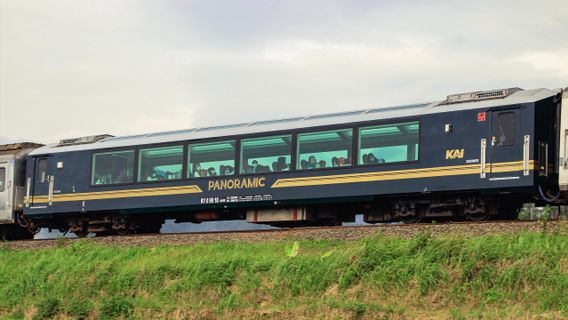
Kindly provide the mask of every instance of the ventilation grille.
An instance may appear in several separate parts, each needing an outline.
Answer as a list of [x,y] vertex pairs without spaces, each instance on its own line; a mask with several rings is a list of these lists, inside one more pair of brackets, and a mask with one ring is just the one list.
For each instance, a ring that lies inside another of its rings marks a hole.
[[438,105],[448,105],[460,103],[480,101],[486,100],[497,99],[502,99],[514,93],[523,90],[519,88],[509,88],[505,89],[482,91],[477,91],[473,92],[463,93],[448,95],[446,100]]

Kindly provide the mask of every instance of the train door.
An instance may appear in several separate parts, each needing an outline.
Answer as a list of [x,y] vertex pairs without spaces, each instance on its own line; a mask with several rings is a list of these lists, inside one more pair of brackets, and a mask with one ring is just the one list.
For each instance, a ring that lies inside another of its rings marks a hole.
[[53,187],[53,176],[49,174],[49,165],[47,156],[40,158],[34,158],[34,175],[32,185],[32,189],[31,206],[33,207],[50,205]]
[[490,152],[489,161],[490,159],[489,172],[490,180],[511,180],[520,178],[519,172],[511,172],[511,162],[517,162],[523,159],[523,138],[520,132],[519,126],[520,122],[520,108],[511,108],[506,109],[496,110],[491,112],[491,123]]
[[7,162],[0,162],[0,222],[5,221],[11,221],[13,217],[12,216],[11,186],[12,186],[10,167]]

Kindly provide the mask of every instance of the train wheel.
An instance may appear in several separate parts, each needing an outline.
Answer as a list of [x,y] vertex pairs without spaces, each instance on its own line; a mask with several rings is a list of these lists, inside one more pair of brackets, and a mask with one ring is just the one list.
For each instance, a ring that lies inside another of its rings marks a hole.
[[88,230],[84,229],[83,230],[77,231],[72,232],[77,236],[77,237],[82,238],[86,237],[89,233]]
[[487,221],[491,217],[491,213],[489,212],[485,212],[483,213],[471,214],[467,214],[466,217],[468,220],[473,221]]
[[420,210],[417,210],[415,203],[408,201],[400,201],[395,204],[394,209],[394,213],[397,218],[401,221],[406,224],[411,224],[420,222],[421,218]]
[[465,215],[468,220],[473,221],[484,221],[489,220],[491,216],[495,213],[496,207],[494,202],[484,200],[484,199],[473,196],[471,196],[467,199],[464,211]]
[[112,230],[118,235],[123,236],[132,233],[133,229],[132,225],[127,216],[117,216],[113,218]]
[[31,221],[30,221],[27,226],[27,230],[32,234],[34,235],[38,233],[41,229],[35,222]]

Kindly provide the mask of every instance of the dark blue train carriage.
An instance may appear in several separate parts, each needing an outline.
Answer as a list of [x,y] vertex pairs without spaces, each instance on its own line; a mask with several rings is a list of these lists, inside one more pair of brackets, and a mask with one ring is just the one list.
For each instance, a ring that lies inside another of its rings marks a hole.
[[568,186],[565,158],[567,121],[566,100],[562,108],[562,90],[524,90],[513,88],[453,95],[439,102],[267,121],[122,137],[98,136],[67,140],[33,150],[27,163],[27,190],[24,214],[35,225],[71,231],[81,235],[91,232],[102,233],[157,232],[165,219],[175,219],[179,222],[233,219],[245,219],[249,222],[281,226],[330,225],[353,220],[356,213],[363,213],[366,222],[406,221],[417,222],[423,219],[459,219],[482,220],[493,216],[514,214],[522,202],[547,201],[557,203],[565,200],[559,190]]

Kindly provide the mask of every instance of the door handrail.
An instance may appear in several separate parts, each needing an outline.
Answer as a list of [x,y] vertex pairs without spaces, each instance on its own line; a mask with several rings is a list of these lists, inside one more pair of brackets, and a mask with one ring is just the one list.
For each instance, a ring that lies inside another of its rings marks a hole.
[[31,182],[31,177],[28,177],[26,183],[26,191],[25,202],[25,206],[28,207],[30,206],[30,200]]
[[483,139],[481,139],[481,143],[480,148],[481,148],[480,161],[480,178],[482,178],[482,179],[486,177],[486,147],[487,143],[485,138]]
[[523,141],[523,175],[526,176],[530,174],[529,162],[530,154],[530,135],[525,135]]
[[54,186],[54,176],[50,174],[49,179],[48,197],[48,204],[51,205],[52,205],[53,196]]

